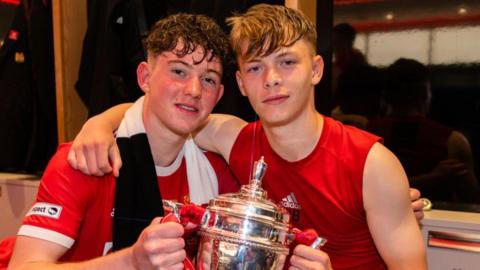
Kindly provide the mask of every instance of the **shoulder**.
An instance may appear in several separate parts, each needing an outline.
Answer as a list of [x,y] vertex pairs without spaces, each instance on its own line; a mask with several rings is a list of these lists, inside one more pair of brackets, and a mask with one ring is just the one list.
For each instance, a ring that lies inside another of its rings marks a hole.
[[100,180],[100,178],[106,178],[110,177],[109,175],[102,177],[89,176],[71,167],[67,160],[68,152],[72,144],[68,143],[59,145],[57,151],[49,162],[42,176],[40,184],[40,190],[45,191],[45,190],[49,193],[64,193],[72,195],[74,194],[81,195],[88,195],[90,189],[107,181]]
[[348,152],[354,154],[366,155],[374,144],[378,142],[382,142],[381,138],[364,130],[348,125],[342,123],[329,117],[324,117],[324,125],[322,137],[324,137],[321,142],[324,147],[331,148],[343,154]]
[[408,180],[403,168],[398,158],[388,149],[380,143],[375,143],[371,148],[369,152],[365,163],[363,180],[365,188],[372,187],[375,189],[381,189],[385,188],[389,190],[389,192],[396,192],[398,185],[408,188]]

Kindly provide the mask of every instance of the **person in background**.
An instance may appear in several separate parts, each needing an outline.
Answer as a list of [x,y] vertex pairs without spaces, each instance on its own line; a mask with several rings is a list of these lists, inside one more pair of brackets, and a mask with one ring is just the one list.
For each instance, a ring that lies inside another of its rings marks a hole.
[[[227,19],[232,27],[230,37],[239,67],[236,77],[241,93],[247,97],[260,118],[257,122],[247,123],[240,119],[229,115],[211,115],[207,124],[194,138],[202,148],[219,153],[227,160],[233,172],[242,184],[249,181],[250,165],[262,155],[269,166],[262,183],[271,199],[283,205],[291,213],[293,225],[300,228],[313,228],[329,241],[320,251],[303,245],[297,246],[288,262],[293,269],[426,269],[425,249],[419,229],[410,206],[408,181],[398,158],[380,143],[380,138],[350,126],[346,126],[317,112],[314,105],[314,87],[321,79],[323,71],[323,60],[316,52],[316,33],[314,25],[300,12],[286,7],[261,4],[250,8],[246,13]],[[83,171],[112,171],[105,150],[99,151],[90,142],[88,130],[95,130],[106,137],[118,123],[112,122],[110,114],[123,113],[119,108],[115,108],[99,118],[86,124],[82,133],[77,136],[75,145],[70,152],[71,165]],[[108,139],[100,145],[106,148],[116,147],[115,142]],[[114,166],[118,163],[118,156],[111,156]],[[101,157],[90,163],[85,157]],[[104,132],[98,131],[101,125]]]
[[360,66],[364,66],[369,65],[365,57],[358,49],[354,48],[354,43],[356,38],[357,32],[351,24],[347,23],[339,23],[334,26],[333,31],[332,39],[333,53],[333,65],[332,70],[333,84],[332,82],[333,97],[336,97],[336,92],[338,88],[338,83],[340,75],[344,72],[349,69],[354,69]]
[[213,108],[223,94],[222,75],[224,62],[228,60],[229,49],[227,36],[213,20],[201,15],[179,14],[157,21],[146,41],[148,60],[139,64],[137,71],[138,84],[145,93],[126,113],[117,132],[117,141],[123,164],[120,172],[102,177],[85,175],[69,166],[67,160],[70,144],[61,145],[49,164],[42,178],[35,204],[27,214],[15,240],[15,245],[10,262],[8,257],[13,244],[2,243],[0,268],[17,269],[182,269],[188,245],[183,239],[184,229],[180,224],[173,222],[160,223],[159,218],[163,213],[162,199],[201,204],[223,192],[237,191],[238,185],[222,158],[211,153],[203,153],[190,138],[190,134],[204,124]]
[[384,138],[386,146],[398,156],[407,173],[411,186],[420,190],[424,196],[435,202],[445,202],[478,203],[480,199],[480,192],[474,171],[472,151],[468,140],[463,134],[428,118],[432,94],[429,81],[428,69],[421,63],[412,59],[400,58],[387,68],[386,75],[386,101],[388,105],[387,116],[369,121],[368,130]]
[[331,113],[331,117],[342,122],[342,123],[351,125],[366,130],[367,126],[369,120],[382,116],[384,114],[385,104],[383,97],[384,82],[383,79],[383,72],[378,68],[368,65],[360,65],[350,67],[341,74],[338,80],[336,95],[338,105]]

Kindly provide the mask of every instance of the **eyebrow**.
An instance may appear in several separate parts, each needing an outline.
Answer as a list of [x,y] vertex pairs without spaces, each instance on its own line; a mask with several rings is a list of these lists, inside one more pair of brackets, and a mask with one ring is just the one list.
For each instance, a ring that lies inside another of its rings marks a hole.
[[[296,53],[291,51],[285,51],[275,56],[275,58],[279,58],[291,55],[296,55]],[[256,63],[262,61],[259,59],[263,57],[255,57],[250,60],[246,60],[245,63]]]
[[283,52],[276,56],[278,58],[292,55],[296,55],[296,53],[291,51],[287,51]]
[[[179,60],[170,60],[168,61],[169,65],[171,63],[176,64],[180,64],[189,68],[192,68],[192,65],[189,63],[185,61]],[[207,72],[210,73],[214,73],[220,78],[222,77],[221,73],[218,71],[214,69],[207,69]]]

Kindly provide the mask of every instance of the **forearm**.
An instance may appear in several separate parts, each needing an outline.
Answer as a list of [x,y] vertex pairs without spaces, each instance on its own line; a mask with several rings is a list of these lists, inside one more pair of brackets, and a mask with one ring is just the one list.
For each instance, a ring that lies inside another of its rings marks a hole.
[[49,262],[45,262],[35,261],[37,262],[24,263],[20,265],[9,266],[8,270],[35,270],[39,269],[46,270],[96,270],[123,269],[127,270],[131,269],[133,270],[135,269],[132,258],[132,248],[127,248],[116,252],[112,253],[106,256],[96,258],[91,260],[81,262],[69,263]]
[[123,104],[117,105],[108,109],[100,114],[93,117],[88,120],[85,125],[99,125],[107,127],[114,131],[118,128],[123,118],[125,113],[132,105],[132,103],[125,103]]
[[243,120],[235,116],[223,114],[211,114],[208,119],[207,123],[199,130],[197,132],[194,137],[195,142],[202,148],[206,150],[221,154],[227,161],[232,147],[240,131],[247,123]]

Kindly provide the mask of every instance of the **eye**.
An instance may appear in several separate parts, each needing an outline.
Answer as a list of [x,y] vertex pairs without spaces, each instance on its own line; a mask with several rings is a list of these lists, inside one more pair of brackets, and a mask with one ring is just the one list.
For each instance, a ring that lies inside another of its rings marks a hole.
[[259,71],[260,70],[260,66],[258,65],[253,65],[251,66],[247,66],[246,71],[248,73],[254,73]]
[[217,80],[213,78],[209,77],[204,77],[203,80],[204,81],[208,84],[214,86],[218,85],[217,84]]
[[177,68],[172,68],[171,72],[172,70],[172,74],[173,73],[179,76],[183,76],[182,77],[186,76],[186,72],[184,70]]
[[296,60],[292,59],[285,59],[281,61],[281,65],[286,66],[291,66],[296,64],[297,62]]

